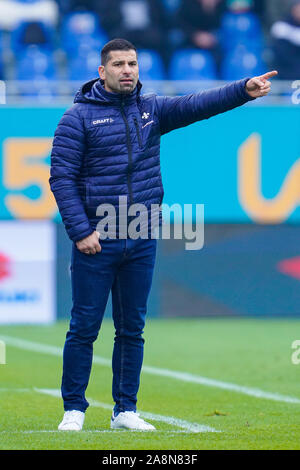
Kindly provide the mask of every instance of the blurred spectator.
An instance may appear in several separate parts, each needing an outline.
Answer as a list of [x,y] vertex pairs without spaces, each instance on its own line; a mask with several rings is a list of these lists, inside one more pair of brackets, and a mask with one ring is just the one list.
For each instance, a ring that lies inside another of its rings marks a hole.
[[29,21],[36,22],[41,21],[49,24],[56,25],[58,18],[58,8],[55,0],[20,1],[12,0],[0,0],[0,29],[11,31],[22,21]]
[[160,0],[114,0],[115,17],[113,22],[110,17],[111,24],[108,26],[108,11],[112,9],[112,4],[111,0],[103,0],[99,3],[98,10],[103,27],[107,31],[111,38],[116,37],[123,37],[134,44],[139,49],[150,49],[163,50],[164,46],[164,10]]
[[181,27],[184,34],[184,40],[182,46],[201,49],[210,52],[213,56],[218,69],[221,62],[221,51],[220,40],[218,36],[218,32],[222,16],[225,9],[225,0],[186,0],[181,3],[181,6],[178,11],[178,25]]
[[81,0],[69,0],[72,11],[85,8],[95,11],[99,16],[101,26],[106,32],[110,39],[118,37],[121,37],[133,42],[138,49],[147,49],[164,50],[164,9],[161,0],[89,0],[85,1]]
[[184,0],[181,5],[178,12],[178,21],[182,28],[185,34],[185,45],[209,50],[214,50],[218,44],[217,31],[220,26],[220,22],[224,9],[224,0]]
[[17,55],[23,51],[27,46],[32,45],[37,45],[41,47],[46,48],[49,50],[53,50],[55,46],[55,39],[54,41],[55,32],[54,28],[49,25],[42,22],[29,22],[21,22],[11,33],[11,39],[10,46],[12,51]]
[[275,66],[279,72],[280,79],[285,80],[300,79],[300,0],[294,0],[290,2],[290,8],[288,16],[283,20],[275,22],[271,29],[271,33],[273,41],[273,46]]

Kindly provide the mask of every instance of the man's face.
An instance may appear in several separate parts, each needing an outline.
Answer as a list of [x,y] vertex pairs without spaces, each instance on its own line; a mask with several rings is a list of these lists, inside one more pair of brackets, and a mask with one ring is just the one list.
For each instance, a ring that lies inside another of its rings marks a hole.
[[104,82],[105,89],[110,92],[128,94],[132,92],[136,86],[139,76],[139,72],[136,52],[132,49],[127,51],[110,51],[109,55],[109,59],[105,66],[101,65],[98,70],[100,78],[105,81]]

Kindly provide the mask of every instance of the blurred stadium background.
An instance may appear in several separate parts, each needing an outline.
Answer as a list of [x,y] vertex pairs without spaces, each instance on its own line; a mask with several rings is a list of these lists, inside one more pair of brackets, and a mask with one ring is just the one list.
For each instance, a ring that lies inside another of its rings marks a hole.
[[101,48],[110,38],[125,37],[138,46],[141,79],[144,91],[170,95],[194,92],[247,76],[255,76],[275,67],[279,72],[270,96],[232,112],[169,134],[162,139],[161,161],[166,204],[200,203],[205,205],[205,247],[200,251],[185,252],[183,240],[160,241],[158,257],[148,315],[157,317],[210,316],[300,317],[300,191],[300,154],[298,93],[300,73],[300,1],[268,0],[100,0],[0,0],[0,76],[2,80],[0,165],[0,323],[47,323],[69,316],[71,301],[69,269],[71,243],[67,238],[48,184],[51,142],[56,125],[66,108],[71,106],[74,94],[82,83],[97,76]]

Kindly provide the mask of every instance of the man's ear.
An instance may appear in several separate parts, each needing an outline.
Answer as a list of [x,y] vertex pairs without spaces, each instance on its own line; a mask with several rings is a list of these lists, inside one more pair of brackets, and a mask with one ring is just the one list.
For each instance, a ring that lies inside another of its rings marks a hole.
[[101,64],[98,68],[99,77],[103,80],[105,80],[105,67],[102,65]]

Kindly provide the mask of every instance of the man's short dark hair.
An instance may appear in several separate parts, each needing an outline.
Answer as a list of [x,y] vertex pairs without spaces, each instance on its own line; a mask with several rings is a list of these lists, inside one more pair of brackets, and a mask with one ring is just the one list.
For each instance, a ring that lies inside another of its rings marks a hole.
[[110,41],[103,46],[101,53],[101,64],[104,65],[109,61],[109,53],[112,51],[117,51],[121,50],[123,51],[134,50],[136,53],[136,47],[130,42],[124,39],[118,38]]

